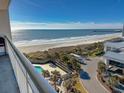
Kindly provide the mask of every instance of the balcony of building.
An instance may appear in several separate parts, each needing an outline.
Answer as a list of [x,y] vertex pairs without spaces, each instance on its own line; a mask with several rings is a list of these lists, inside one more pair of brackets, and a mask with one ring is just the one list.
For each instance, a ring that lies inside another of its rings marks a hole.
[[1,55],[0,58],[0,93],[20,93],[19,90],[19,88],[14,74],[10,60],[8,55]]
[[106,63],[108,67],[107,70],[107,71],[113,75],[121,77],[124,77],[124,54],[120,53],[113,52],[111,51],[107,51],[105,55],[104,56],[106,60],[105,62],[108,62]]
[[0,93],[56,93],[56,92],[51,86],[48,82],[48,81],[44,79],[42,75],[37,72],[29,60],[19,51],[7,37],[0,37],[0,74]]
[[124,48],[124,38],[120,38],[122,39],[112,41],[110,42],[106,42],[104,45],[105,51],[117,50],[122,49]]
[[123,69],[124,68],[123,64],[124,66],[124,52],[118,53],[110,51],[107,51],[104,56],[107,60],[112,60],[116,62],[115,64],[119,66],[119,64],[121,68],[121,65]]

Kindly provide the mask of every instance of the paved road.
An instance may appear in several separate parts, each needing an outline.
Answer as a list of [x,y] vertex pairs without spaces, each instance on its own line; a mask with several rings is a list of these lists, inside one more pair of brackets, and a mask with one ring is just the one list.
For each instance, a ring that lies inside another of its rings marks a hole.
[[92,58],[91,60],[87,61],[86,60],[87,65],[84,65],[82,66],[83,70],[81,73],[81,76],[84,87],[88,90],[89,93],[109,93],[108,90],[105,89],[100,83],[97,79],[96,74],[97,76],[97,71],[96,73],[97,67],[97,63],[102,59],[98,58]]

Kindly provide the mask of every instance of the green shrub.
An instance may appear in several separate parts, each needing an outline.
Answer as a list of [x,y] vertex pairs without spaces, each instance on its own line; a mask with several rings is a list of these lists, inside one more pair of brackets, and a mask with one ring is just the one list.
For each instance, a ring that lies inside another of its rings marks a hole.
[[100,61],[98,64],[98,70],[99,74],[101,74],[105,72],[106,70],[106,64],[104,62]]

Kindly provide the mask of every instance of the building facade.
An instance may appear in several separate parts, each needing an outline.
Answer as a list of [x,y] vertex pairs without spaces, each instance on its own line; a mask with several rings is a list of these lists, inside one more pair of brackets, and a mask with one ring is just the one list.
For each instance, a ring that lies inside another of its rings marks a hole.
[[122,38],[121,38],[118,40],[116,40],[111,42],[107,42],[104,44],[105,56],[104,54],[105,60],[105,64],[107,65],[107,69],[112,72],[113,72],[113,74],[120,76],[124,76],[124,37],[123,39],[124,31],[124,25],[123,27],[122,34]]

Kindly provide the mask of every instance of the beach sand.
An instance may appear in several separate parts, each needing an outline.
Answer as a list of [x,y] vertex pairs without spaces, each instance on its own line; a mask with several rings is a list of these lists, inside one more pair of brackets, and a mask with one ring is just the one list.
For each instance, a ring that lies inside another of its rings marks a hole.
[[86,44],[90,44],[98,42],[102,42],[108,40],[121,37],[121,34],[112,34],[108,35],[104,35],[97,37],[93,38],[95,37],[91,38],[92,37],[88,38],[83,39],[85,38],[83,38],[71,40],[65,40],[65,42],[56,42],[48,44],[33,45],[29,45],[28,47],[28,45],[24,46],[17,46],[19,49],[20,50],[24,53],[36,52],[37,51],[42,51],[54,48],[63,47],[74,46]]

